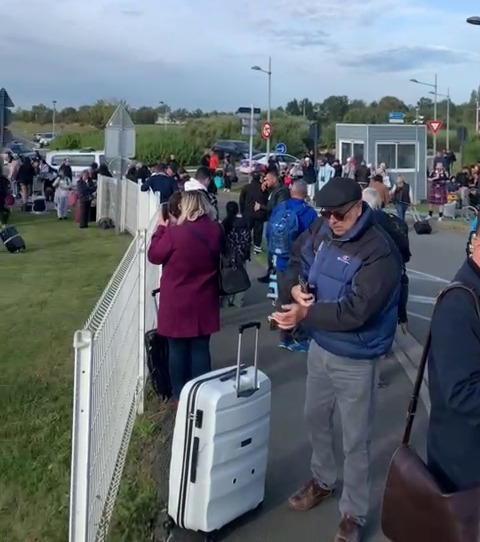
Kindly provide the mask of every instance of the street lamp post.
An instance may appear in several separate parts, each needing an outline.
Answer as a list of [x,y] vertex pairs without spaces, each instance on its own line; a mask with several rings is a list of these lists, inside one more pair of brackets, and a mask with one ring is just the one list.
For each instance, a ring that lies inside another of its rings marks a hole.
[[[479,133],[480,131],[479,123],[480,121],[479,114],[480,106],[479,99],[477,96],[476,105],[476,132]],[[471,16],[466,19],[466,23],[476,26],[480,26],[480,16]]]
[[55,135],[55,131],[56,113],[56,106],[57,102],[58,101],[54,100],[52,102],[53,109],[52,107],[52,132],[53,136]]
[[[430,87],[434,89],[433,93],[434,97],[434,120],[438,120],[437,117],[437,103],[438,89],[438,85],[437,74],[435,74],[434,83],[428,83],[420,81],[416,79],[410,79],[410,82]],[[436,154],[437,146],[437,137],[435,133],[433,136],[433,143],[434,151]]]
[[[450,96],[450,91],[448,87],[447,92],[447,94],[436,93],[438,94],[436,95],[441,97],[446,98],[447,102],[446,121],[446,144],[447,150],[450,150],[450,144],[449,146],[450,136],[450,101],[451,103]],[[430,94],[434,94],[433,90]]]
[[164,130],[165,132],[167,129],[167,120],[168,106],[164,101],[160,101],[158,105],[163,106],[164,110],[163,120]]
[[[251,67],[252,70],[261,72],[267,74],[268,78],[268,101],[267,118],[267,122],[270,123],[271,121],[271,78],[272,74],[271,63],[271,57],[269,57],[268,64],[268,70],[263,69],[260,65],[255,65]],[[266,142],[266,152],[268,157],[270,153],[270,138],[268,138]]]

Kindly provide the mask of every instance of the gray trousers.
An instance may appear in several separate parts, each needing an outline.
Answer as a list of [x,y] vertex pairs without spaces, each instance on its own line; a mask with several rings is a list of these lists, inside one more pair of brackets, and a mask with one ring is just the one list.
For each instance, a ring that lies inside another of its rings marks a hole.
[[377,360],[357,360],[336,356],[324,350],[311,340],[307,363],[308,367],[305,412],[312,448],[311,468],[313,476],[321,486],[327,489],[333,489],[337,481],[337,469],[333,444],[334,437],[333,426],[334,409],[338,404],[343,430],[344,480],[342,495],[340,501],[340,513],[357,519],[360,524],[364,524],[369,508],[370,482],[370,445],[376,393],[376,376]]

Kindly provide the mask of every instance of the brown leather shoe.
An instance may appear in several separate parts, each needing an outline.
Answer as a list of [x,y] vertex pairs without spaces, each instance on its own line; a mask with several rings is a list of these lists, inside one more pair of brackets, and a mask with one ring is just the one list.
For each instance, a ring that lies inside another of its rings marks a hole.
[[361,530],[362,527],[351,517],[345,515],[340,522],[339,529],[334,539],[334,542],[360,542]]
[[312,479],[311,480],[290,497],[288,501],[289,507],[294,510],[301,511],[310,510],[324,501],[333,495],[334,491],[325,489],[318,484],[316,480]]

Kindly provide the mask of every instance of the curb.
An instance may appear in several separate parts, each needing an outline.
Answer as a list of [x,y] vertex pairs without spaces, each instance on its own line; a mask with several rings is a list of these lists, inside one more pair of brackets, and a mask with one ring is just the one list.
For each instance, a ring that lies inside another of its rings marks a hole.
[[[423,347],[412,335],[408,333],[405,335],[399,331],[397,331],[393,347],[393,351],[396,357],[410,381],[414,384],[416,379],[419,364],[423,351]],[[422,387],[420,393],[420,398],[423,403],[429,416],[431,405],[428,389],[428,374],[426,373],[423,379]]]

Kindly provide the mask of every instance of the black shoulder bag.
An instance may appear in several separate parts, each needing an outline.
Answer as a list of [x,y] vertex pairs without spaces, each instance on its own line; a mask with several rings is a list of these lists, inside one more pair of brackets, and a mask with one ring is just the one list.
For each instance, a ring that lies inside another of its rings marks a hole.
[[[222,251],[219,257],[219,283],[220,295],[225,296],[234,295],[248,290],[251,286],[251,282],[247,272],[243,264],[237,262]],[[212,254],[216,257],[216,253],[211,248],[207,239],[192,226],[189,224],[185,224],[192,233],[208,247]],[[224,236],[223,229],[222,230],[222,237]]]

